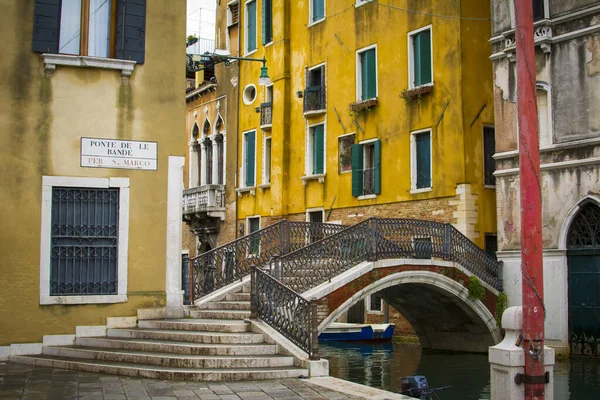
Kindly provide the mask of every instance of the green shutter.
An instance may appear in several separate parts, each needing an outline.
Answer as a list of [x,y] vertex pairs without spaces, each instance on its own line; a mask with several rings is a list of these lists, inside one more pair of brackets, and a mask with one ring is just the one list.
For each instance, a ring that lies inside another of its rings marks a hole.
[[246,31],[247,37],[247,51],[249,52],[254,50],[257,48],[256,43],[256,1],[247,4],[247,33]]
[[246,186],[250,187],[255,185],[255,132],[248,132],[246,135],[246,174]]
[[146,0],[117,0],[117,16],[115,37],[115,44],[116,58],[135,61],[140,64],[143,64],[145,60],[145,41],[146,19]]
[[417,181],[416,185],[417,189],[426,188],[431,187],[431,142],[430,133],[424,133],[416,135],[416,165]]
[[35,0],[32,47],[33,52],[48,53],[57,53],[58,49],[60,24],[60,16],[61,4],[60,0]]
[[366,51],[361,54],[361,100],[365,100],[377,97],[376,96],[376,73],[377,69],[376,64],[376,58],[375,49],[371,49]]
[[272,5],[271,0],[263,0],[262,3],[262,45],[272,42]]
[[324,125],[319,125],[314,127],[313,134],[313,174],[324,174]]
[[432,55],[431,50],[431,31],[428,29],[413,36],[414,56],[414,86],[418,86],[430,83],[432,82],[432,64],[431,59]]
[[355,197],[361,196],[363,193],[363,145],[359,144],[353,144],[352,147],[352,195]]
[[323,19],[325,15],[324,14],[324,1],[326,0],[312,0],[313,8],[313,22],[316,21]]
[[381,192],[381,142],[382,141],[378,140],[374,142],[374,194],[379,195]]

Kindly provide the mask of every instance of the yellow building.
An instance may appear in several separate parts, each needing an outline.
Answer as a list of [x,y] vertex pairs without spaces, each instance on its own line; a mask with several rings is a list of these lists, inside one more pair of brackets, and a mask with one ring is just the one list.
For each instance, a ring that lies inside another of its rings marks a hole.
[[0,13],[3,17],[2,32],[6,42],[0,67],[0,205],[0,255],[0,281],[0,358],[19,352],[36,351],[37,347],[8,346],[23,343],[41,343],[43,335],[74,335],[76,326],[106,325],[106,318],[135,315],[138,308],[181,305],[181,198],[185,145],[172,135],[184,129],[185,102],[182,93],[185,82],[185,2],[166,0],[62,0],[21,0],[1,3]]
[[[256,86],[261,63],[240,61],[237,165],[237,232],[249,233],[281,219],[336,222],[350,225],[371,216],[414,218],[450,222],[481,247],[495,252],[496,235],[494,163],[493,82],[490,54],[490,2],[477,0],[444,0],[421,2],[405,0],[357,1],[311,0],[301,2],[280,0],[251,0],[220,5],[231,14],[239,8],[240,56],[266,59],[272,85],[265,88]],[[217,32],[228,32],[229,28],[220,23]]]

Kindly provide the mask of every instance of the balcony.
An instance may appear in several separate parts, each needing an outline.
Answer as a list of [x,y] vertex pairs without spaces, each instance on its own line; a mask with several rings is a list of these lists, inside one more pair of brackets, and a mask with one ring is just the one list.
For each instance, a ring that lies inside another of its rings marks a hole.
[[224,219],[225,215],[225,185],[206,185],[204,186],[183,190],[183,198],[182,211],[184,220],[188,220],[200,219],[208,217]]
[[264,130],[266,130],[271,129],[272,125],[272,103],[270,102],[265,102],[260,105],[260,128]]
[[326,110],[326,93],[325,86],[321,85],[317,86],[309,86],[305,88],[304,95],[304,114],[307,115],[324,113]]

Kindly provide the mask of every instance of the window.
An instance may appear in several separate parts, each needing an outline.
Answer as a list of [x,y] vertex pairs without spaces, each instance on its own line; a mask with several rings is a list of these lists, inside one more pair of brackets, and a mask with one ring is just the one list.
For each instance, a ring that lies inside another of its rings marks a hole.
[[537,84],[537,103],[538,113],[539,143],[540,147],[545,147],[551,145],[553,136],[552,131],[552,118],[550,100],[550,87],[544,84]]
[[485,237],[485,252],[493,258],[496,259],[497,255],[496,256],[497,248],[497,236],[494,234],[486,234]]
[[376,47],[373,46],[365,50],[361,50],[357,52],[357,101],[363,101],[376,98],[377,96],[377,64]]
[[215,138],[217,145],[217,161],[218,165],[217,178],[217,184],[224,184],[224,146],[223,135],[219,134]]
[[40,0],[36,0],[32,47],[33,51],[44,53],[56,53],[86,56],[132,60],[143,64],[145,56],[145,18],[146,0],[66,0],[51,2]]
[[243,171],[242,175],[243,179],[243,187],[251,187],[255,186],[255,137],[256,131],[245,132],[243,138]]
[[352,195],[356,197],[371,195],[379,195],[381,192],[381,143],[379,139],[374,141],[366,142],[359,144],[352,145]]
[[262,44],[264,45],[270,43],[272,40],[272,0],[262,0]]
[[325,0],[310,0],[310,17],[309,24],[310,24],[323,20],[325,17]]
[[495,153],[495,128],[490,126],[485,126],[483,130],[483,139],[484,161],[484,186],[495,186],[495,176],[493,175],[495,171],[495,161],[493,157]]
[[306,87],[304,95],[304,113],[314,111],[325,110],[326,101],[325,80],[325,65],[323,64],[306,70]]
[[411,135],[411,190],[414,191],[428,190],[432,187],[431,180],[431,131],[429,130],[414,132]]
[[341,174],[341,172],[352,171],[352,147],[354,144],[355,138],[355,134],[351,134],[338,137],[338,170]]
[[324,220],[324,209],[319,209],[317,210],[307,210],[307,222],[314,224],[309,227],[309,243],[313,243],[324,238],[323,226],[321,225]]
[[213,142],[208,138],[204,139],[205,153],[206,164],[205,175],[205,184],[209,185],[213,183],[212,181],[213,169]]
[[356,2],[355,6],[358,7],[362,5],[373,1],[374,0],[356,0]]
[[243,100],[246,105],[249,105],[253,103],[256,98],[256,88],[253,84],[249,84],[244,88],[243,95]]
[[271,137],[264,138],[263,153],[263,169],[262,184],[269,184],[271,176]]
[[246,49],[246,53],[254,52],[257,48],[257,29],[256,2],[257,1],[253,0],[246,3],[246,32],[245,37]]
[[306,169],[307,175],[319,175],[324,174],[325,148],[324,123],[319,125],[316,125],[309,128],[308,136],[307,155],[307,162]]
[[382,299],[379,295],[375,294],[371,294],[369,298],[369,304],[368,311],[375,312],[381,312],[383,309],[383,303]]
[[433,254],[432,242],[431,238],[414,238],[413,241],[415,256],[416,259],[431,259]]
[[239,20],[239,7],[238,0],[234,0],[234,1],[228,3],[227,6],[227,26],[229,27],[233,25],[238,24]]
[[81,178],[44,176],[42,183],[42,225],[40,278],[40,304],[74,304],[127,302],[127,253],[129,202],[129,178]]
[[[258,256],[260,253],[260,236],[261,235],[257,234],[250,237],[248,252],[250,255],[254,255]],[[247,217],[247,230],[249,236],[256,232],[260,230],[260,217],[259,216],[255,217]]]
[[415,88],[422,85],[433,84],[433,78],[432,43],[431,27],[426,27],[416,31],[409,33],[409,82],[410,88]]
[[533,0],[533,21],[537,21],[541,20],[545,18],[545,1],[543,0]]

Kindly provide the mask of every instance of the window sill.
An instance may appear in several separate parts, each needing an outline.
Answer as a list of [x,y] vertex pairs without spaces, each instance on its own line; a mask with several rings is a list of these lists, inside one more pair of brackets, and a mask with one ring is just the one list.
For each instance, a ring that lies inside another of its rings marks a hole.
[[57,305],[92,304],[99,304],[122,303],[127,302],[127,295],[95,295],[87,296],[89,295],[81,296],[52,296],[40,295],[40,305]]
[[262,184],[257,187],[262,191],[267,190],[265,189],[270,189],[271,185],[269,181],[269,183]]
[[304,112],[304,116],[307,117],[319,115],[326,113],[326,109],[320,109],[318,110],[312,110],[306,111]]
[[358,8],[366,4],[374,2],[371,0],[365,0],[363,1],[357,0],[355,4],[355,8]]
[[271,41],[263,45],[264,48],[267,48],[271,46],[275,43],[272,39]]
[[352,172],[351,168],[350,170],[347,170],[339,171],[339,174],[347,174]]
[[48,73],[53,73],[56,69],[56,65],[73,67],[94,68],[117,70],[120,70],[122,77],[129,78],[134,71],[135,61],[106,58],[83,56],[78,56],[59,54],[44,53],[42,56],[44,63],[44,70]]
[[321,183],[324,183],[326,174],[316,174],[314,175],[307,175],[300,178],[302,180],[302,184],[306,186],[309,180],[318,180],[320,184]]
[[433,91],[434,83],[433,82],[415,87],[411,87],[403,91],[400,96],[406,101],[410,101],[416,98],[419,98],[424,95]]
[[254,196],[256,192],[256,186],[254,186],[250,187],[236,188],[236,191],[239,197],[240,197],[245,193],[249,193],[249,194]]
[[257,48],[255,49],[254,49],[248,52],[244,53],[244,57],[247,57],[257,52],[258,50],[258,48]]
[[374,199],[378,196],[375,194],[371,194],[367,195],[362,195],[357,197],[358,200],[365,200]]
[[485,190],[486,189],[489,189],[496,190],[496,185],[484,185]]
[[410,192],[410,194],[414,194],[430,192],[432,191],[432,187],[428,187],[428,188],[415,189],[411,189]]
[[309,23],[307,26],[309,28],[310,28],[321,23],[325,21],[326,18],[325,17],[321,19],[316,21],[310,22]]

